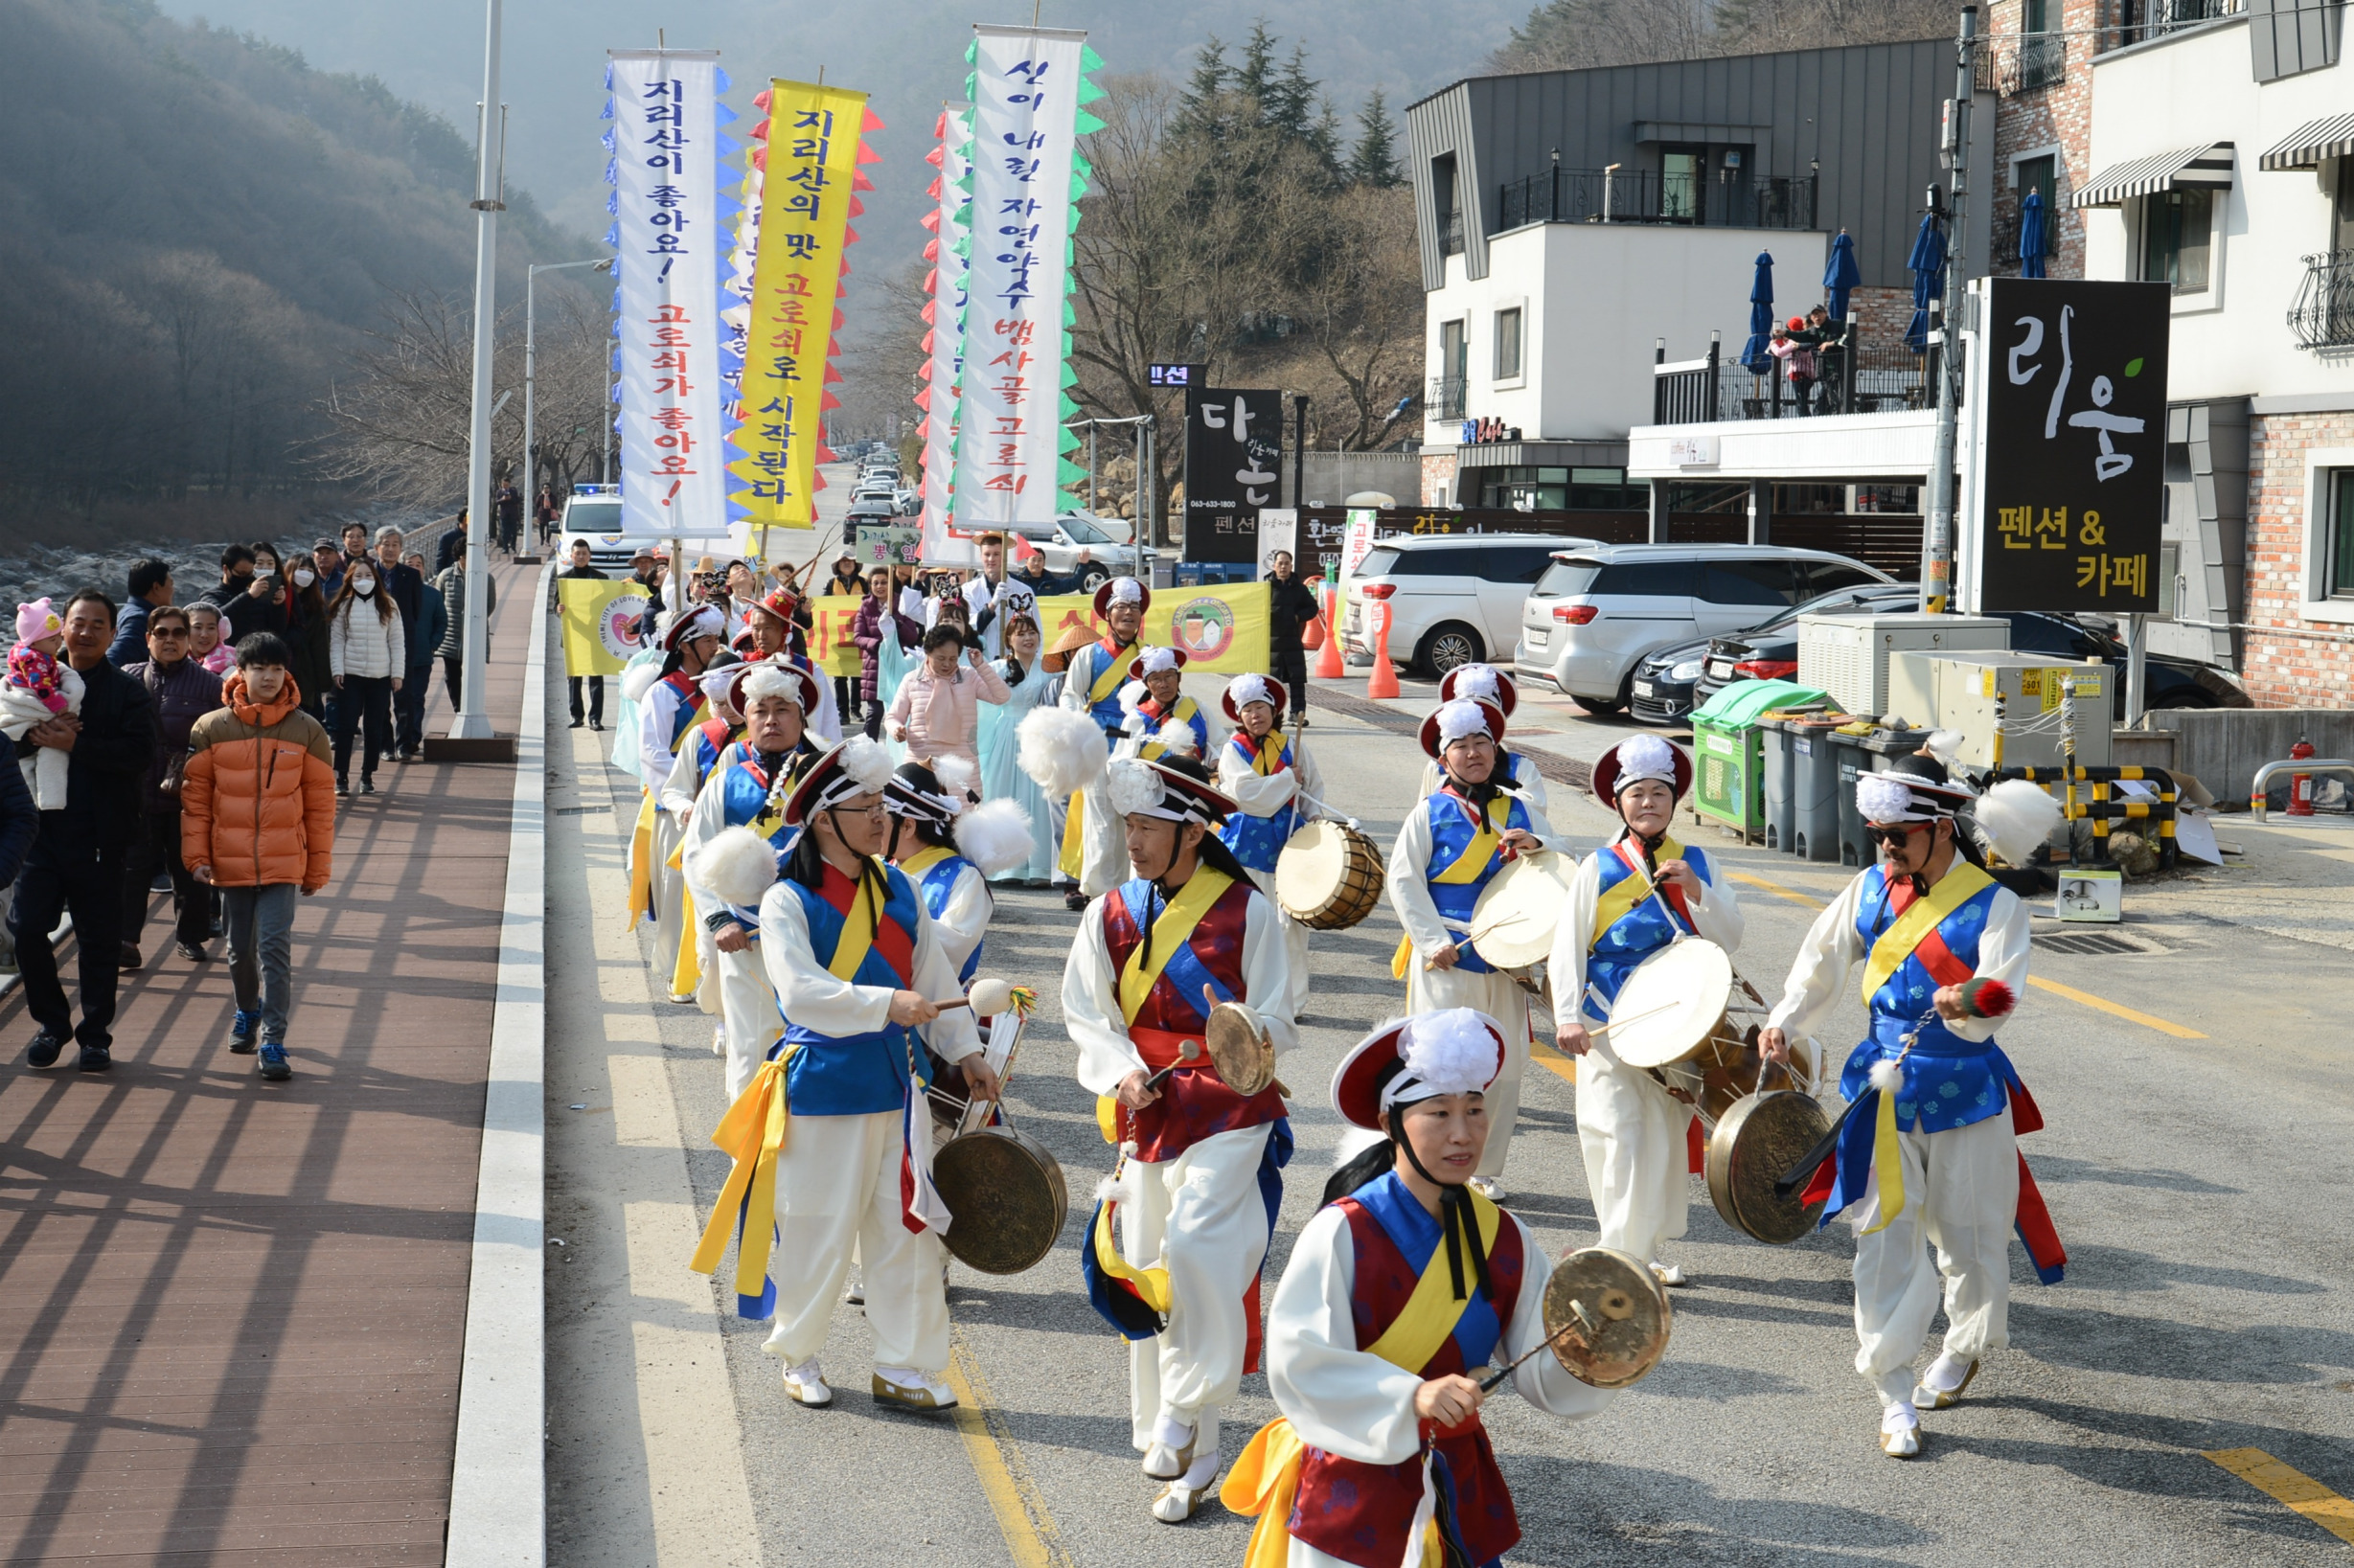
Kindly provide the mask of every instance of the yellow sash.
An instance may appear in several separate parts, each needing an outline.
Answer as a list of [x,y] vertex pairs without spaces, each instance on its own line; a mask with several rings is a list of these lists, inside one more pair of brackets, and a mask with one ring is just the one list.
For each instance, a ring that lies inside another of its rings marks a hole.
[[649,789],[642,799],[640,809],[633,825],[628,855],[630,884],[628,930],[633,931],[640,920],[650,913],[652,899],[652,850],[656,810],[653,792]]
[[1875,943],[1865,966],[1861,996],[1867,1007],[1876,992],[1932,930],[1978,891],[1994,883],[1991,875],[1958,855],[1946,874],[1921,898],[1908,906]]
[[1086,796],[1084,792],[1073,792],[1067,805],[1065,829],[1058,856],[1058,870],[1075,880],[1081,876],[1084,866],[1085,845],[1083,822]]
[[1250,740],[1246,732],[1244,738],[1252,750],[1252,764],[1254,773],[1261,777],[1270,777],[1282,769],[1283,740],[1278,733],[1270,732],[1264,743]]
[[[1425,1267],[1404,1309],[1367,1351],[1408,1372],[1419,1374],[1451,1333],[1469,1302],[1453,1298],[1451,1276],[1443,1260],[1444,1238]],[[1492,1255],[1502,1218],[1500,1208],[1475,1191],[1466,1189],[1477,1219],[1482,1255]]]
[[1119,1000],[1125,1021],[1131,1023],[1177,945],[1184,943],[1220,896],[1234,883],[1231,877],[1212,868],[1200,865],[1180,891],[1166,904],[1152,925],[1150,946],[1154,956],[1149,965],[1142,960],[1146,944],[1141,943],[1131,953],[1120,975]]
[[[1508,825],[1513,796],[1498,793],[1488,805],[1487,813],[1472,839],[1454,861],[1428,879],[1435,883],[1464,884],[1475,881],[1485,873],[1501,847],[1501,836]],[[1393,978],[1406,979],[1412,952],[1411,937],[1402,937],[1392,962]]]
[[[1599,896],[1589,944],[1596,942],[1637,904],[1649,897],[1654,885],[1640,868],[1635,868]],[[1657,858],[1661,861],[1680,859],[1684,852],[1683,847],[1671,836],[1664,836],[1657,852]],[[1606,846],[1596,853],[1615,857],[1617,852],[1613,846]]]
[[934,865],[955,852],[950,847],[944,845],[931,845],[900,861],[899,866],[902,873],[920,887],[921,879]]
[[684,725],[680,727],[670,744],[670,751],[674,757],[678,754],[689,737],[696,734],[701,723],[709,718],[708,700],[698,693],[696,701]]
[[1111,1231],[1111,1207],[1108,1204],[1100,1204],[1095,1217],[1090,1244],[1094,1247],[1097,1264],[1105,1273],[1133,1284],[1141,1301],[1165,1319],[1172,1310],[1172,1295],[1167,1269],[1158,1267],[1138,1269],[1122,1259],[1113,1241]]
[[736,1279],[737,1294],[757,1299],[763,1296],[774,1234],[776,1163],[787,1137],[786,1060],[782,1057],[764,1063],[716,1128],[711,1143],[732,1154],[735,1165],[716,1202],[690,1265],[697,1273],[711,1274],[718,1268],[740,1211],[744,1215]]
[[[1090,706],[1108,699],[1120,688],[1126,677],[1126,670],[1118,654],[1105,654],[1105,668],[1094,676],[1089,691],[1088,699]],[[1102,644],[1089,645],[1102,653]]]
[[[1189,722],[1199,712],[1199,707],[1190,696],[1180,696],[1179,701],[1154,733],[1170,722]],[[1155,739],[1147,741],[1139,748],[1139,756],[1145,760],[1156,760],[1168,754],[1168,748]]]
[[[849,981],[854,977],[870,948],[878,931],[881,911],[874,902],[874,882],[861,875],[850,910],[846,912],[837,944],[827,965],[828,970],[838,979]],[[887,867],[883,873],[887,886]],[[860,920],[861,911],[865,912],[864,921]]]
[[693,995],[699,988],[701,973],[699,964],[699,920],[691,892],[682,889],[680,926],[671,983],[671,996]]

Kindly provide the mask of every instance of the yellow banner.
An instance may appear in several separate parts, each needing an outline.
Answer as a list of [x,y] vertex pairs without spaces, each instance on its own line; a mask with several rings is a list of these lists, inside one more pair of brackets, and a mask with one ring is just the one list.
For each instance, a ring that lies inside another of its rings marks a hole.
[[813,665],[835,676],[857,676],[861,670],[860,651],[852,641],[852,625],[864,597],[821,594],[807,601],[813,622],[807,633],[807,648]]
[[866,93],[778,80],[772,80],[758,244],[742,386],[743,421],[732,440],[744,454],[728,466],[748,486],[734,498],[744,508],[753,548],[764,556],[767,527],[811,528],[815,517],[816,466],[822,441],[822,411],[834,402],[826,386],[839,375],[831,365],[836,304],[857,186],[865,183],[858,171],[868,116]]
[[644,585],[632,579],[611,580],[558,579],[566,674],[575,676],[617,674],[644,646],[637,633],[647,596]]
[[[1266,582],[1154,590],[1140,634],[1144,643],[1179,648],[1188,655],[1188,672],[1266,673],[1269,656],[1269,592]],[[1093,614],[1091,595],[1043,597],[1038,601],[1044,647],[1050,648],[1073,626],[1084,628],[1091,639],[1108,634],[1107,625]]]

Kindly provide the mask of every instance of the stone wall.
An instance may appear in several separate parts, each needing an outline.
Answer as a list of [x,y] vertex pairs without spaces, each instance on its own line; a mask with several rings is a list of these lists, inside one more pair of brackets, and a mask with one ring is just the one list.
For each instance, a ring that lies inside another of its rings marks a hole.
[[1994,84],[2000,96],[1993,169],[1972,182],[1974,193],[1992,193],[1994,272],[1996,276],[2019,276],[2020,191],[2011,188],[2011,158],[2021,153],[2056,145],[2060,148],[2054,196],[2045,217],[2050,243],[2045,276],[2075,279],[2085,276],[2083,216],[2068,205],[2072,193],[2091,176],[2090,143],[2094,30],[2108,21],[2104,0],[2050,0],[2045,15],[2065,31],[2063,77],[2046,86],[2020,87],[2020,33],[2024,0],[1996,0],[1988,13]]
[[1413,499],[1421,505],[1432,506],[1455,500],[1454,485],[1459,470],[1454,447],[1433,449],[1426,449],[1421,458],[1422,482],[1420,494]]
[[[2307,527],[2306,453],[2314,447],[2354,448],[2354,410],[2320,413],[2258,415],[2251,422],[2248,518],[2248,619],[2244,684],[2258,707],[2354,708],[2354,625],[2306,623],[2302,618]],[[2312,497],[2315,506],[2325,504],[2326,497]]]

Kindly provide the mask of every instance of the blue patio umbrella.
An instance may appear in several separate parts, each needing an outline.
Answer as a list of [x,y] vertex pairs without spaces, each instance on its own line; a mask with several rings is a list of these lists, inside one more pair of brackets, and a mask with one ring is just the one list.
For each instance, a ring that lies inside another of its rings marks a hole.
[[1834,321],[1844,322],[1848,313],[1850,291],[1861,284],[1860,269],[1855,257],[1853,239],[1843,228],[1834,239],[1822,282],[1826,294],[1826,308]]
[[2031,190],[2026,193],[2022,204],[2019,254],[2022,278],[2045,278],[2045,220],[2041,192]]
[[1749,297],[1751,307],[1748,335],[1740,359],[1753,374],[1763,375],[1771,372],[1773,361],[1768,348],[1771,329],[1774,324],[1772,261],[1770,253],[1760,252],[1756,259],[1754,279]]
[[1931,302],[1941,299],[1947,251],[1946,239],[1933,211],[1924,216],[1907,264],[1914,274],[1914,311],[1906,332],[1907,345],[1916,353],[1926,352]]

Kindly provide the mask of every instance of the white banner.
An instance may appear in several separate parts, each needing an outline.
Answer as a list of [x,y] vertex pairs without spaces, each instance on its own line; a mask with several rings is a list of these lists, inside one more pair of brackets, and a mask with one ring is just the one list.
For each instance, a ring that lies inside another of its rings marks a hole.
[[932,564],[978,564],[978,556],[966,532],[951,529],[960,412],[960,387],[967,306],[969,235],[965,217],[971,128],[971,104],[944,104],[937,152],[939,198],[935,209],[929,297],[926,307],[928,366],[924,468],[924,559]]
[[1070,242],[1085,32],[980,26],[971,55],[974,117],[969,299],[953,506],[956,524],[967,530],[1052,521],[1060,509],[1061,409],[1065,354],[1063,320]]
[[608,182],[615,186],[612,241],[618,257],[618,387],[623,528],[629,533],[707,537],[726,535],[726,432],[721,376],[720,279],[728,268],[731,239],[718,199],[722,155],[716,51],[612,51],[609,74]]

